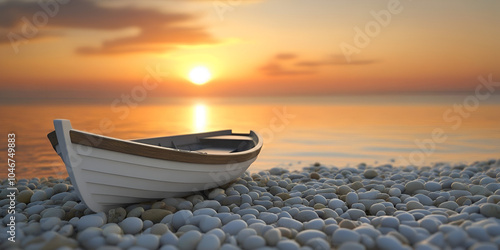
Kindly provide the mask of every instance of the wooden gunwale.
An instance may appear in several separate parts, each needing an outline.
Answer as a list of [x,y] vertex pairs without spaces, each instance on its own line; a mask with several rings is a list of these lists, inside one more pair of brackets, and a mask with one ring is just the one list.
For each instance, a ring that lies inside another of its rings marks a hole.
[[[123,140],[84,132],[72,129],[70,133],[71,142],[77,144],[110,151],[156,159],[180,162],[204,164],[230,164],[244,162],[254,158],[259,154],[261,147],[257,148],[259,143],[253,135],[255,147],[243,152],[232,153],[216,155],[202,153],[198,152],[177,150],[175,149],[157,146],[131,141]],[[53,131],[47,135],[54,149],[58,143],[55,131]]]

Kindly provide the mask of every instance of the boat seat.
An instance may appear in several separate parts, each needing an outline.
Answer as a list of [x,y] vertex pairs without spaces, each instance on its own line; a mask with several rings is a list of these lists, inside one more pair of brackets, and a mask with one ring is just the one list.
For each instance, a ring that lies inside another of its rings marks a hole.
[[196,150],[196,152],[201,152],[209,154],[223,154],[230,153],[235,151],[235,148],[204,148],[202,149]]
[[221,135],[219,136],[213,136],[200,138],[200,142],[219,141],[253,141],[253,140],[250,136],[240,135]]

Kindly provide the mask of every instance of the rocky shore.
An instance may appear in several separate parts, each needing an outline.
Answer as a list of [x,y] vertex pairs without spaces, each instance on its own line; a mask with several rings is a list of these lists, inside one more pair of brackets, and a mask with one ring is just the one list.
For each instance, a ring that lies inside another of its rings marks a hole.
[[17,181],[17,193],[7,190],[8,180],[2,180],[0,199],[0,249],[192,249],[369,249],[500,249],[500,162],[492,160],[465,165],[437,164],[431,167],[395,167],[388,165],[374,167],[360,164],[355,168],[337,168],[317,163],[298,171],[291,172],[280,167],[257,173],[246,173],[231,184],[182,198],[170,198],[145,204],[136,204],[97,213],[92,212],[79,199],[68,179],[42,178],[22,179]]

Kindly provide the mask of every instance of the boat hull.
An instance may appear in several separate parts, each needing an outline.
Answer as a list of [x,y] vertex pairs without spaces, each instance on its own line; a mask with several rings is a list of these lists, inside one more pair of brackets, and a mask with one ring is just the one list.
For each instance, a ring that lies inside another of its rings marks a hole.
[[129,204],[174,197],[182,197],[200,191],[223,185],[242,175],[252,163],[256,160],[257,156],[244,161],[234,161],[228,158],[227,162],[215,164],[194,163],[173,161],[139,156],[72,143],[69,137],[71,126],[67,120],[54,120],[58,143],[55,147],[56,152],[60,155],[64,162],[73,184],[83,202],[93,211],[106,211],[112,208]]

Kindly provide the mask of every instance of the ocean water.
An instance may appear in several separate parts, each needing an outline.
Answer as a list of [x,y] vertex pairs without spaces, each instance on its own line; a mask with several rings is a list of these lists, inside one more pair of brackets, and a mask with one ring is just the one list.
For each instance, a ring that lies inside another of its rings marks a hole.
[[0,134],[0,162],[5,162],[5,167],[0,168],[0,178],[7,178],[7,133],[16,133],[16,174],[18,178],[45,177],[49,176],[62,177],[67,176],[64,165],[49,143],[46,134],[53,130],[53,119],[69,119],[75,129],[98,133],[123,139],[131,139],[191,133],[223,129],[232,129],[237,132],[256,131],[264,137],[264,146],[258,159],[248,170],[255,172],[277,166],[297,170],[316,162],[337,167],[354,166],[360,163],[375,165],[383,164],[424,166],[438,162],[459,163],[469,163],[479,160],[500,159],[500,96],[495,96],[476,102],[468,96],[346,96],[266,98],[156,99],[128,104],[120,100],[50,101],[34,101],[27,104],[13,103],[0,105],[1,122]]

